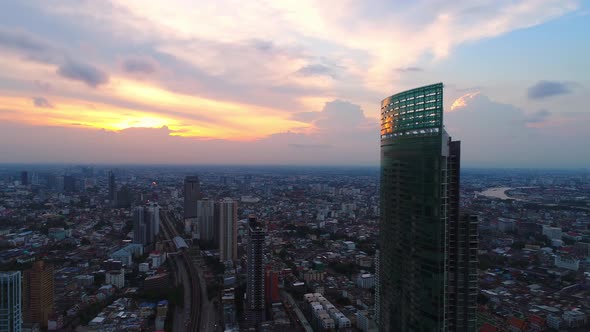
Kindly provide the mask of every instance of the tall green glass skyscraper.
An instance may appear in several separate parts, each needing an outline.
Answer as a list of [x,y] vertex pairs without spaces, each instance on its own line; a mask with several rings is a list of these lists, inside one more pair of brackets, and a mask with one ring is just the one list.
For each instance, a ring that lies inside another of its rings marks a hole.
[[[457,248],[456,236],[450,236],[449,230],[459,229],[459,194],[460,142],[451,140],[443,126],[443,84],[439,83],[399,93],[383,100],[381,106],[381,157],[379,281],[377,308],[379,330],[397,332],[468,331],[475,330],[475,305],[477,280],[468,285],[462,273],[460,284],[450,284],[450,278],[456,281],[457,267],[462,264],[473,267],[472,257],[454,257],[450,263],[451,248]],[[476,231],[475,227],[467,228],[461,227],[461,232]],[[469,241],[461,241],[462,248],[468,250]],[[465,320],[473,321],[473,329],[469,325]],[[461,316],[453,313],[460,308]],[[450,301],[458,296],[460,301]],[[457,295],[469,294],[465,298]]]

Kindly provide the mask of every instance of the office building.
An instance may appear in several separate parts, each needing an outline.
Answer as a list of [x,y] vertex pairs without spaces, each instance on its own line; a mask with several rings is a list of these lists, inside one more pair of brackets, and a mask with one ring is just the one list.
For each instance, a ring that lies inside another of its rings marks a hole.
[[189,219],[197,217],[197,201],[201,198],[199,177],[195,176],[186,176],[184,182],[184,219]]
[[476,289],[470,281],[477,278],[475,271],[476,263],[470,254],[463,256],[466,252],[477,254],[476,217],[459,218],[459,193],[460,143],[451,139],[443,128],[443,85],[440,83],[403,92],[384,99],[381,105],[380,251],[378,277],[379,283],[378,318],[380,331],[473,331],[475,327],[475,304],[473,300]]
[[25,271],[22,282],[23,286],[22,290],[23,318],[24,323],[38,323],[42,327],[46,328],[48,323],[49,316],[52,314],[54,302],[54,272],[53,265],[40,261],[36,261],[33,265],[31,269]]
[[28,172],[26,171],[22,171],[21,174],[21,185],[25,186],[29,185],[29,179]]
[[108,172],[108,197],[109,201],[113,203],[116,202],[116,197],[117,191],[114,172],[112,170]]
[[219,247],[219,223],[215,223],[215,201],[208,199],[203,200],[197,200],[197,220],[196,227],[198,227],[198,237],[201,243],[205,243],[210,244],[216,247]]
[[0,272],[0,331],[13,332],[20,332],[22,327],[22,310],[21,303],[22,300],[21,271],[10,271],[8,272]]
[[237,260],[237,202],[227,197],[216,204],[215,214],[216,220],[219,226],[220,260],[221,262],[229,260],[233,261]]
[[256,217],[250,216],[248,222],[247,267],[247,285],[246,308],[246,322],[248,327],[256,328],[259,324],[265,320],[265,277],[264,258],[265,232],[263,224],[256,219]]

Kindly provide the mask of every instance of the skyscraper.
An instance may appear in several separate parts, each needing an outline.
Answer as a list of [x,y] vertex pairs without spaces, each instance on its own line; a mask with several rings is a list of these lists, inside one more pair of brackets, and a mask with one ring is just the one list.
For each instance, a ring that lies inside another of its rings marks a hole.
[[108,174],[108,197],[109,201],[113,204],[115,204],[116,200],[116,195],[117,191],[114,172],[111,169]]
[[27,171],[22,171],[21,174],[21,185],[26,186],[29,184],[29,180],[28,173]]
[[21,275],[20,271],[11,271],[9,272],[0,272],[0,331],[13,332],[20,332],[22,329],[22,305],[21,307],[22,296]]
[[256,328],[259,324],[265,320],[265,269],[263,264],[265,235],[266,235],[263,224],[257,220],[255,216],[250,216],[248,222],[247,267],[247,290],[246,313],[246,322],[248,327]]
[[[454,286],[466,287],[463,281],[453,284],[449,283],[448,278],[456,273],[460,259],[449,259],[452,247],[456,252],[473,249],[470,242],[460,241],[452,233],[453,227],[459,227],[459,197],[460,143],[452,141],[443,127],[443,84],[439,83],[399,93],[383,100],[381,106],[381,157],[379,281],[378,319],[380,331],[447,331],[452,326],[454,331],[472,331],[467,322],[475,318],[475,306],[462,301],[455,301],[452,310],[450,306],[451,294],[471,293],[469,289],[458,289]],[[468,269],[468,273],[461,275],[469,280],[478,276]],[[458,313],[451,318],[450,312]]]
[[159,223],[160,219],[159,214],[159,206],[155,203],[150,203],[146,206],[139,206],[134,209],[133,222],[133,242],[141,244],[145,246],[149,245],[154,242],[156,234],[159,234]]
[[229,198],[225,198],[216,204],[215,219],[219,226],[220,261],[232,260],[233,261],[237,260],[237,202]]
[[184,182],[184,219],[197,218],[197,202],[200,198],[200,184],[198,176],[186,176]]
[[134,208],[133,220],[133,243],[136,243],[146,245],[147,243],[147,236],[146,231],[147,233],[145,222],[146,216],[146,212],[145,208],[140,206]]
[[23,321],[26,323],[38,323],[45,328],[47,327],[48,319],[53,310],[54,300],[54,271],[53,266],[42,261],[38,261],[33,264],[32,268],[24,272],[22,293],[23,313]]
[[206,199],[204,200],[199,200],[197,203],[197,224],[200,242],[212,244],[215,246],[219,246],[219,224],[215,222],[215,200]]

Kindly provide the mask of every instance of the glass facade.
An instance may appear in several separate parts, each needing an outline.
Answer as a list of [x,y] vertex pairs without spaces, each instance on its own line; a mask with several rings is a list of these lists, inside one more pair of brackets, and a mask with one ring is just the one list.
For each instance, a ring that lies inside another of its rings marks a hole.
[[21,297],[22,299],[21,290],[21,275],[20,271],[15,271],[11,272],[0,272],[0,331],[13,332],[20,332],[22,327],[22,312]]
[[[466,260],[450,254],[449,248],[462,251],[466,242],[459,243],[456,236],[449,236],[449,230],[459,229],[459,197],[460,142],[451,140],[443,128],[443,84],[439,83],[396,94],[383,100],[381,104],[381,151],[379,275],[377,317],[380,331],[418,332],[471,330],[463,320],[475,318],[475,312],[465,306],[462,295],[467,291],[461,283],[450,284],[448,278],[451,273],[455,278],[455,265]],[[452,297],[454,306],[448,306]]]
[[443,155],[442,100],[443,95],[442,84],[436,84],[396,94],[382,101],[381,142],[381,162],[380,279],[380,326],[382,331],[442,331],[444,326],[445,251],[446,196],[445,192],[446,160]]

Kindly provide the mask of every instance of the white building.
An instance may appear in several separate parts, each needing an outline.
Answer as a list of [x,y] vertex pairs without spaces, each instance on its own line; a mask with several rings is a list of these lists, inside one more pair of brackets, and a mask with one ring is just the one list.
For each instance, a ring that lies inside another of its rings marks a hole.
[[350,241],[345,241],[343,242],[345,246],[346,246],[348,250],[354,250],[355,248],[356,247],[354,242]]
[[565,257],[557,256],[557,254],[554,258],[554,262],[555,266],[560,268],[577,271],[579,270],[580,260],[578,259]]
[[152,262],[151,263],[152,268],[156,269],[160,267],[160,265],[164,263],[165,261],[165,256],[162,254],[158,252],[151,252],[148,259]]
[[586,325],[587,319],[586,315],[582,312],[577,310],[573,310],[569,311],[565,311],[563,314],[563,320],[565,324],[566,325],[571,328],[580,327],[582,327]]
[[371,274],[367,273],[363,274],[360,274],[357,276],[356,283],[358,287],[363,288],[373,288],[375,284],[375,276]]
[[561,240],[562,238],[562,229],[558,227],[552,227],[544,225],[542,230],[542,234],[546,236],[550,239],[556,239]]
[[119,272],[119,270],[115,270],[106,272],[105,277],[105,283],[108,284],[112,285],[120,289],[124,288],[125,284],[125,276],[124,271],[122,268]]
[[149,270],[149,263],[140,263],[139,266],[139,272],[148,272]]

